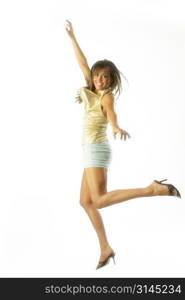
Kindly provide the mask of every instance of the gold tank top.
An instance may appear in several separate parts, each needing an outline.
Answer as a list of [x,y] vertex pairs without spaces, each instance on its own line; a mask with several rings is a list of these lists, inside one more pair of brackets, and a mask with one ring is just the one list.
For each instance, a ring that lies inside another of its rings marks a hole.
[[84,106],[83,123],[82,128],[83,126],[82,139],[82,144],[93,143],[97,143],[108,140],[107,139],[107,133],[106,135],[107,126],[108,122],[102,110],[101,104],[101,100],[104,94],[108,93],[111,89],[111,88],[100,90],[97,94],[85,87],[81,87],[83,88],[78,89],[78,98],[77,96],[78,102],[83,102]]

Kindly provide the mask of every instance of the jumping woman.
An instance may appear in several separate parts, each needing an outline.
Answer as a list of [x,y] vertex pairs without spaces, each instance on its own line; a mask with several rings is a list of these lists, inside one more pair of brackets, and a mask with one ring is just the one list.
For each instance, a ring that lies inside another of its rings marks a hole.
[[109,262],[111,257],[114,261],[115,253],[108,241],[102,219],[100,214],[99,209],[131,199],[135,198],[167,195],[181,197],[179,191],[171,184],[166,184],[162,183],[165,179],[160,181],[155,180],[146,187],[129,189],[121,189],[107,192],[107,172],[111,159],[111,148],[106,134],[107,124],[110,123],[114,139],[118,133],[121,140],[124,135],[124,140],[131,137],[128,132],[120,127],[117,121],[117,117],[114,106],[115,96],[118,92],[119,96],[122,88],[121,81],[121,73],[113,62],[105,59],[95,62],[90,69],[87,60],[82,51],[76,39],[72,25],[70,21],[66,20],[65,28],[72,43],[77,61],[86,81],[86,87],[78,88],[78,94],[77,101],[84,104],[83,129],[82,142],[84,169],[82,179],[80,194],[80,203],[89,217],[98,237],[100,248],[100,258],[96,269],[103,267]]

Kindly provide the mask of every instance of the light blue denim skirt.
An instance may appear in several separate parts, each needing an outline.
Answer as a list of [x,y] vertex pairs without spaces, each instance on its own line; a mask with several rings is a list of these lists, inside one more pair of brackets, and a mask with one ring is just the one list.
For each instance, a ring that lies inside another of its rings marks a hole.
[[112,154],[111,147],[109,143],[109,141],[105,141],[97,143],[82,144],[83,154],[83,160],[84,168],[93,167],[103,167],[108,168],[112,158]]

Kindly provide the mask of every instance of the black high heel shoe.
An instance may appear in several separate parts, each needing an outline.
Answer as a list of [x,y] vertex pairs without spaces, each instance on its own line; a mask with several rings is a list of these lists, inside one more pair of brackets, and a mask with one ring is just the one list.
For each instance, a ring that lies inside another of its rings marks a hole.
[[99,261],[98,265],[97,265],[96,269],[98,269],[108,264],[110,260],[110,258],[112,258],[114,262],[115,265],[115,260],[114,256],[115,258],[115,253],[114,252],[112,253],[103,261]]
[[[167,195],[172,196],[176,196],[180,198],[181,198],[181,196],[179,192],[176,187],[171,184],[163,184],[162,182],[166,181],[168,179],[166,179],[159,181],[155,180],[153,181],[159,184],[165,185],[169,188],[168,189],[169,194]],[[176,191],[177,193],[177,195],[174,195],[173,192]]]

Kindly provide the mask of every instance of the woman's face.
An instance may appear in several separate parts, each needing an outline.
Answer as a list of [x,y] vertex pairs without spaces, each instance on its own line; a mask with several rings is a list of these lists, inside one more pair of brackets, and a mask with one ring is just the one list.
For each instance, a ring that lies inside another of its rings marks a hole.
[[109,88],[109,87],[111,83],[111,79],[110,75],[109,70],[108,70],[105,68],[101,69],[99,69],[94,71],[93,76],[93,83],[95,87],[96,92],[99,92],[97,91],[105,89]]

